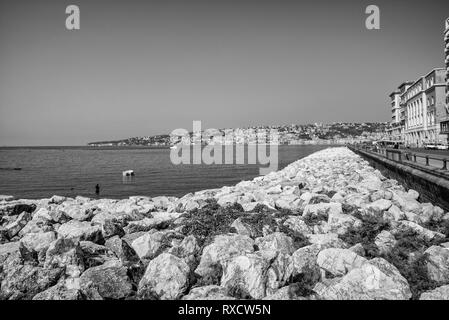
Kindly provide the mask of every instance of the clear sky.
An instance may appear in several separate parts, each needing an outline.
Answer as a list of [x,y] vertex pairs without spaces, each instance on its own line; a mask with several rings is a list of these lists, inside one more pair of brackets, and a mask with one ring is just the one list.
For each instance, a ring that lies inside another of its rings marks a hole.
[[[311,1],[185,0],[135,1],[94,0],[48,1],[0,0],[0,145],[83,145],[87,142],[168,133],[177,128],[192,129],[192,120],[201,120],[204,128],[242,127],[259,125],[345,121],[350,122],[389,121],[390,117],[388,96],[403,80],[414,80],[434,68],[444,66],[443,28],[445,19],[449,14],[449,1],[363,1],[315,0]],[[65,30],[65,7],[76,3],[81,9],[81,31]],[[365,7],[370,4],[379,5],[381,12],[381,30],[371,31],[365,29]]]

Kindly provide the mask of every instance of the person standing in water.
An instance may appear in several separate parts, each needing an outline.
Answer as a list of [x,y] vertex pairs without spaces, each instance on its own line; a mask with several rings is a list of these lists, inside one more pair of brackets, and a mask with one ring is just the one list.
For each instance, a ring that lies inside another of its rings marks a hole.
[[95,187],[95,192],[97,196],[100,194],[100,187],[98,183]]

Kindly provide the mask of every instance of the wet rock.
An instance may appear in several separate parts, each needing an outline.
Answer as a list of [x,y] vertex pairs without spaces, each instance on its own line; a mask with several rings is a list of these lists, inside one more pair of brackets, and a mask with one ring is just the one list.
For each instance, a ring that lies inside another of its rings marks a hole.
[[96,300],[107,299],[123,299],[129,297],[132,293],[132,285],[127,273],[127,269],[117,260],[110,260],[102,265],[90,268],[83,273],[80,278],[80,286],[83,293],[88,299]]
[[164,253],[149,262],[144,275],[139,283],[138,292],[139,297],[143,299],[159,299],[166,300],[179,299],[183,294],[187,288],[189,283],[189,276],[190,270],[187,264],[181,259],[168,253]]

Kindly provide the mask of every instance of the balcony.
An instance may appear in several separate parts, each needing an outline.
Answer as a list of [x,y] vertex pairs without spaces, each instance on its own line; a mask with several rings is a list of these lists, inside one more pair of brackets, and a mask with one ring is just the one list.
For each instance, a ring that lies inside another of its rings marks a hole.
[[445,121],[442,121],[440,124],[440,134],[449,134],[449,120]]

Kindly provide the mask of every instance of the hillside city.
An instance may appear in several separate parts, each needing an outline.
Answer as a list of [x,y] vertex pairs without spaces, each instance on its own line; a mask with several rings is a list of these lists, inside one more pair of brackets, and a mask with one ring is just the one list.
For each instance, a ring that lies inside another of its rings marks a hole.
[[[121,140],[94,142],[88,143],[89,146],[96,147],[119,146],[171,146],[178,143],[189,144],[218,144],[216,143],[230,144],[276,143],[282,145],[303,145],[326,144],[337,144],[358,143],[376,141],[386,137],[386,130],[389,125],[388,123],[334,123],[330,124],[314,123],[316,124],[299,125],[295,124],[282,126],[258,126],[245,128],[229,129],[221,129],[214,133],[202,131],[202,139],[198,135],[190,132],[188,137],[181,138],[177,136],[167,134],[141,137],[135,137]],[[270,130],[276,130],[278,134],[278,139],[275,143],[259,133]]]

